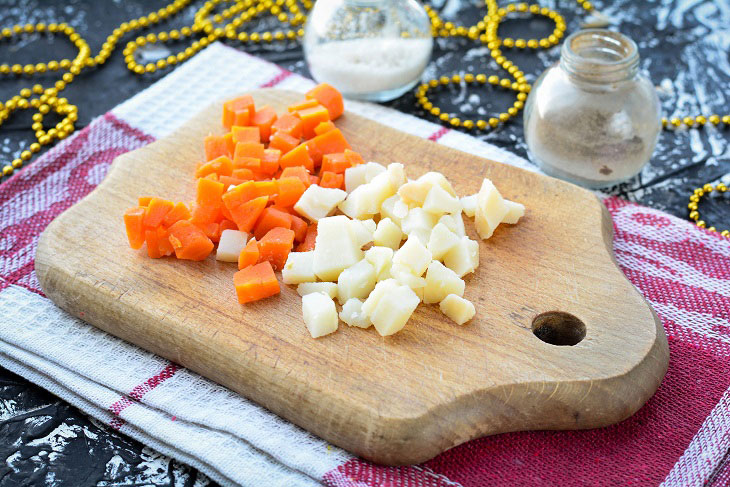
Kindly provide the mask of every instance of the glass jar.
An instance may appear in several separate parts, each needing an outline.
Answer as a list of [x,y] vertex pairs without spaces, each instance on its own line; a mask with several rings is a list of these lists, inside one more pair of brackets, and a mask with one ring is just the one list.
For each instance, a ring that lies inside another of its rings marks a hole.
[[430,21],[423,7],[416,0],[317,0],[308,17],[303,43],[304,52],[310,72],[316,81],[329,83],[338,89],[345,97],[380,102],[394,99],[411,89],[419,80],[430,58],[433,44]]
[[568,37],[563,44],[559,62],[546,70],[534,84],[526,102],[524,117],[524,132],[530,156],[547,174],[591,188],[607,187],[626,180],[636,175],[650,159],[661,129],[660,105],[654,86],[646,76],[639,72],[639,55],[637,46],[631,39],[619,33],[600,29],[590,29],[577,32]]

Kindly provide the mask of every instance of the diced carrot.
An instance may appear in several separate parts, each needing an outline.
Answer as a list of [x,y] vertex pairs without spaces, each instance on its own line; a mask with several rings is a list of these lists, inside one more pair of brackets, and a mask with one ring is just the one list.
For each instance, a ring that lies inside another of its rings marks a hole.
[[309,152],[309,154],[315,165],[319,165],[322,159],[323,155],[328,154],[344,152],[345,149],[349,149],[351,148],[349,144],[342,133],[339,129],[335,129],[315,137],[307,142],[306,142]]
[[268,174],[265,173],[260,170],[253,172],[254,176],[254,180],[258,182],[261,181],[269,181],[272,179],[272,175]]
[[204,138],[204,148],[206,161],[210,161],[218,157],[223,156],[231,157],[232,154],[228,142],[224,136],[213,135],[209,135]]
[[301,137],[302,124],[300,119],[290,113],[285,113],[277,119],[272,126],[272,133],[281,132],[287,133],[294,137]]
[[197,186],[196,200],[193,206],[191,221],[196,222],[216,222],[220,220],[221,215],[220,208],[222,204],[222,196],[226,189],[223,183],[204,178],[199,178]]
[[251,95],[244,95],[235,99],[225,102],[223,108],[222,124],[229,131],[233,125],[242,126],[246,126],[250,124],[250,121],[255,112],[255,108],[254,101]]
[[328,188],[341,189],[344,183],[344,174],[338,174],[334,172],[326,171],[321,173],[321,180],[319,186],[324,188]]
[[236,141],[233,139],[232,132],[231,134],[230,132],[223,135],[224,142],[226,146],[228,153],[229,156],[233,154],[234,153]]
[[241,156],[236,158],[234,163],[236,169],[250,169],[255,175],[255,172],[260,170],[261,160],[260,158],[250,157],[245,156]]
[[267,142],[269,141],[273,123],[277,120],[277,115],[275,109],[272,107],[267,105],[256,111],[251,123],[251,124],[258,127],[260,131],[260,137],[262,142]]
[[289,106],[288,109],[289,112],[292,113],[308,108],[314,107],[321,104],[317,100],[313,99],[305,99],[307,100],[302,100],[296,103]]
[[216,182],[218,182],[218,175],[215,173],[211,173],[207,175],[203,178]]
[[228,189],[231,185],[236,186],[245,182],[247,180],[237,178],[230,176],[220,176],[219,178],[219,182],[223,183],[226,189]]
[[311,173],[314,169],[314,163],[310,155],[306,144],[301,144],[284,155],[283,154],[280,160],[280,166],[283,168],[294,166],[304,166]]
[[296,177],[300,179],[307,187],[311,184],[310,179],[310,174],[308,170],[303,166],[291,166],[283,169],[279,177],[279,179],[290,177]]
[[270,176],[276,173],[279,168],[279,162],[282,152],[277,149],[269,148],[265,149],[263,157],[261,158],[260,167],[261,172]]
[[138,200],[138,205],[142,207],[147,207],[152,198],[153,197],[139,197]]
[[295,211],[292,206],[281,206],[276,204],[269,206],[272,208],[279,210],[279,211],[293,215],[295,214]]
[[335,124],[331,121],[330,120],[319,123],[314,129],[314,133],[317,135],[320,135],[330,130],[332,130],[336,128]]
[[262,197],[255,198],[234,208],[229,208],[232,219],[237,225],[239,230],[243,232],[250,232],[265,209],[268,201],[268,196],[260,196]]
[[351,166],[353,167],[360,164],[366,163],[360,154],[349,149],[345,149],[343,155],[344,153],[345,158],[349,161]]
[[199,222],[193,221],[192,223],[200,229],[210,240],[214,242],[218,242],[220,238],[220,227],[219,223],[215,222]]
[[287,229],[291,229],[291,219],[289,218],[289,214],[275,208],[269,207],[262,212],[256,224],[254,231],[254,236],[260,241],[272,228],[281,227]]
[[291,230],[293,230],[295,234],[294,238],[296,242],[302,242],[306,237],[308,226],[305,220],[293,214],[290,214],[291,224]]
[[266,298],[279,293],[280,287],[271,265],[268,261],[247,267],[235,273],[233,278],[238,300],[242,304]]
[[194,223],[214,223],[220,220],[223,216],[221,210],[222,206],[204,205],[193,201],[191,212],[191,216],[190,221]]
[[296,251],[299,252],[304,252],[314,250],[317,233],[317,224],[313,223],[308,226],[306,234],[304,240],[297,246]]
[[238,230],[236,223],[231,220],[227,219],[225,219],[220,222],[219,227],[219,235],[220,233],[221,235],[224,230]]
[[239,255],[238,262],[238,266],[239,270],[243,269],[250,266],[254,265],[258,262],[259,258],[259,252],[257,240],[254,236],[248,242]]
[[294,206],[307,188],[300,178],[296,177],[287,177],[285,178],[280,178],[277,182],[278,188],[277,195],[274,199],[275,203],[280,206]]
[[126,210],[124,214],[124,222],[129,243],[131,248],[136,250],[141,248],[145,241],[144,226],[143,222],[145,217],[145,208],[138,206]]
[[149,229],[145,231],[145,240],[147,247],[147,253],[150,258],[159,258],[173,254],[173,248],[168,239],[168,231],[160,227],[153,229]]
[[322,161],[321,172],[331,172],[335,173],[340,174],[344,173],[347,168],[351,167],[350,163],[345,156],[344,153],[332,153],[323,155]]
[[230,211],[243,204],[257,197],[257,192],[255,184],[255,181],[248,181],[239,185],[235,188],[223,194],[222,201],[225,207]]
[[170,201],[158,198],[152,198],[149,203],[145,211],[145,216],[143,222],[144,226],[148,228],[155,228],[161,225],[162,222],[165,217],[174,207],[174,203]]
[[265,147],[263,143],[243,142],[236,142],[233,158],[235,167],[236,160],[242,157],[250,157],[260,159],[263,157]]
[[260,143],[261,141],[259,128],[256,126],[234,126],[231,128],[232,140],[236,143],[241,142]]
[[287,133],[283,132],[277,132],[270,137],[270,141],[269,148],[274,149],[280,150],[282,154],[285,154],[293,149],[299,145],[300,139],[293,136]]
[[230,176],[233,169],[233,164],[231,160],[228,156],[222,155],[203,164],[196,170],[195,177],[198,178],[204,177],[210,174],[214,173],[220,176]]
[[334,87],[326,83],[321,83],[310,90],[304,95],[309,99],[314,99],[327,108],[331,120],[335,120],[341,116],[344,111],[344,106],[342,94]]
[[315,175],[310,175],[309,177],[310,181],[310,185],[313,184],[314,184],[318,185],[320,182],[320,177]]
[[270,261],[274,270],[282,270],[289,254],[293,246],[295,236],[295,232],[290,229],[277,226],[268,231],[258,242],[259,252],[259,261]]
[[205,259],[214,248],[213,242],[209,239],[201,229],[187,220],[180,220],[169,228],[169,241],[178,259],[199,261]]
[[185,203],[178,202],[168,214],[165,217],[162,222],[163,227],[168,227],[180,220],[186,220],[191,218],[191,213],[189,209]]
[[264,196],[268,196],[271,198],[279,192],[277,181],[269,180],[265,181],[255,181],[254,185],[256,197]]
[[244,168],[238,168],[233,170],[232,177],[244,180],[245,181],[254,180],[254,174],[252,170]]
[[304,138],[309,139],[316,135],[314,131],[315,127],[322,122],[325,122],[330,120],[327,108],[321,105],[317,105],[317,106],[297,111],[295,115],[301,119],[302,123],[302,134]]

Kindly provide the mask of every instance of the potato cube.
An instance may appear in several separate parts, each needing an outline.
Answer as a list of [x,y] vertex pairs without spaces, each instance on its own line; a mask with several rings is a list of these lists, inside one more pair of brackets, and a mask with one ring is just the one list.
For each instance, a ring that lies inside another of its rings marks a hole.
[[459,200],[450,194],[439,185],[434,185],[430,190],[422,206],[426,212],[439,216],[446,213],[453,214],[461,212],[461,204]]
[[461,213],[450,215],[443,215],[439,220],[440,223],[444,223],[453,233],[460,237],[462,237],[466,235],[464,223],[463,218]]
[[376,245],[372,247],[365,252],[365,259],[372,264],[375,270],[377,282],[390,278],[390,269],[393,256],[393,249]]
[[475,226],[480,238],[485,239],[489,238],[507,213],[508,209],[503,198],[492,182],[485,178],[482,183],[481,189],[477,195],[477,206],[475,212]]
[[360,299],[352,298],[345,302],[339,314],[340,319],[349,326],[353,326],[361,328],[369,328],[372,324],[369,318],[362,313],[362,307],[363,303]]
[[323,188],[313,183],[306,189],[297,202],[294,207],[297,212],[311,221],[317,221],[328,216],[346,197],[347,193],[339,189],[329,188]]
[[455,294],[450,294],[441,301],[439,306],[442,312],[460,326],[461,325],[472,319],[475,314],[475,307],[471,302]]
[[374,162],[367,162],[369,163],[359,165],[346,169],[345,174],[345,187],[347,192],[350,193],[360,186],[369,182],[378,174],[386,171],[386,168],[381,164]]
[[333,299],[337,299],[337,292],[338,288],[336,283],[328,282],[308,282],[306,283],[302,283],[297,286],[297,292],[300,296],[304,296],[308,294],[315,293],[325,293]]
[[397,288],[400,284],[394,279],[387,279],[377,283],[375,287],[363,304],[361,310],[365,317],[369,317],[372,313],[383,296]]
[[431,253],[418,238],[409,237],[405,244],[393,255],[393,264],[401,264],[409,268],[414,275],[419,277],[424,273],[432,259]]
[[465,289],[465,282],[452,270],[444,266],[441,262],[434,260],[429,265],[426,275],[426,283],[423,302],[428,304],[440,302],[449,294],[454,294],[462,297]]
[[469,217],[474,217],[476,209],[477,203],[477,196],[475,193],[474,195],[466,196],[460,199],[462,206],[463,212]]
[[443,174],[439,172],[428,172],[417,179],[418,182],[429,184],[431,187],[437,185],[448,192],[452,196],[456,197],[457,196],[452,186]]
[[399,163],[392,163],[387,166],[387,172],[392,188],[396,190],[406,183],[406,177],[404,168],[403,164]]
[[395,189],[392,185],[388,173],[380,173],[368,183],[358,186],[339,206],[340,210],[348,216],[354,219],[365,219],[370,218],[380,211],[382,203],[388,198],[395,194]]
[[286,284],[298,284],[306,282],[315,282],[317,279],[313,270],[314,254],[313,250],[308,252],[290,252],[286,262],[282,270],[282,281]]
[[459,242],[460,238],[454,233],[443,223],[438,223],[432,230],[427,247],[431,253],[434,260],[440,260]]
[[384,293],[371,313],[369,317],[378,332],[382,336],[386,336],[391,335],[401,330],[405,325],[421,301],[410,287],[403,285],[397,285]]
[[401,220],[401,228],[404,234],[410,235],[413,230],[417,229],[428,230],[429,234],[431,229],[435,226],[438,221],[438,217],[427,212],[419,207],[415,207],[410,209],[407,215]]
[[390,269],[390,273],[393,279],[397,280],[399,284],[408,286],[409,287],[416,292],[420,300],[424,294],[423,290],[426,286],[427,282],[425,278],[414,275],[412,270],[402,264],[394,263]]
[[402,218],[406,216],[408,212],[408,206],[401,202],[400,198],[397,194],[388,198],[381,203],[380,214],[382,218],[390,218],[395,223],[400,226]]
[[353,237],[350,226],[350,220],[343,214],[319,220],[317,237],[315,243],[313,266],[314,273],[323,281],[336,281],[340,273],[345,269],[362,260],[363,254],[361,247]]
[[463,277],[465,274],[473,272],[478,267],[479,261],[479,243],[465,236],[463,236],[457,245],[452,248],[444,257],[443,261],[445,265],[456,273],[459,277]]
[[399,248],[403,235],[403,234],[399,226],[394,223],[391,219],[386,217],[382,219],[378,222],[377,227],[373,235],[373,243],[378,246],[388,247],[395,250]]
[[302,307],[303,317],[307,328],[313,338],[317,338],[332,333],[338,329],[338,317],[335,304],[331,297],[324,293],[320,292],[316,292],[302,296]]
[[227,229],[222,232],[219,242],[218,248],[216,252],[216,260],[224,262],[238,262],[238,258],[242,250],[245,246],[247,242],[247,233],[236,230]]
[[425,200],[432,186],[432,184],[426,181],[408,181],[399,188],[397,193],[404,202],[409,205],[414,205],[421,206]]
[[376,227],[375,220],[369,219],[367,220],[352,220],[349,222],[354,241],[361,247],[373,242],[374,234]]
[[508,200],[504,200],[505,204],[508,210],[503,219],[502,223],[512,224],[516,224],[521,217],[524,216],[525,208],[522,204]]
[[367,298],[376,285],[376,274],[374,266],[365,259],[364,259],[354,265],[346,269],[339,275],[338,282],[338,300],[342,305],[351,298],[358,298],[363,299]]

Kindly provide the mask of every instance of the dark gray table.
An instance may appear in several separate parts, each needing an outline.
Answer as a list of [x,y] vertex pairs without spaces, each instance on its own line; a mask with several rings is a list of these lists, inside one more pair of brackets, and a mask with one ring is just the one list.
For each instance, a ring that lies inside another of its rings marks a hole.
[[[0,487],[15,485],[168,485],[183,486],[208,485],[201,474],[105,427],[59,399],[10,372],[0,369]],[[730,15],[729,0],[697,2],[620,0],[595,2],[601,11],[615,18],[614,27],[638,41],[643,65],[660,88],[665,115],[730,113],[730,27],[726,20]],[[694,188],[730,173],[730,130],[711,128],[663,133],[649,168],[634,180],[612,189],[613,193],[685,218],[687,198]],[[128,0],[121,2],[78,0],[59,2],[32,0],[0,0],[0,27],[37,22],[66,22],[76,28],[95,51],[118,24],[162,7],[167,1]],[[162,77],[169,71],[147,76],[132,75],[124,65],[120,49],[100,68],[84,72],[63,94],[79,107],[79,128]],[[464,39],[439,39],[427,75],[497,71],[485,48]],[[36,62],[75,55],[68,41],[33,35],[16,41],[0,43],[0,62]],[[489,112],[502,111],[512,103],[508,95],[489,88],[466,92],[454,88],[439,97],[439,103],[462,109],[471,118],[482,108]],[[0,162],[14,158],[33,140],[28,113],[11,118],[0,130]],[[294,45],[235,46],[307,76],[301,49]],[[470,25],[485,14],[480,2],[450,0],[434,4],[448,20]],[[506,126],[478,137],[526,157],[520,117]],[[509,57],[526,72],[530,81],[558,57],[558,48],[536,54],[514,50]],[[499,34],[514,37],[543,37],[552,29],[548,21],[533,19],[505,21]],[[704,199],[700,208],[704,218],[719,228],[730,228],[730,208],[727,198]],[[541,1],[542,5],[557,9],[568,20],[568,33],[579,28],[582,13],[573,1]],[[0,78],[0,99],[5,100],[36,81],[12,77]],[[159,31],[191,24],[197,4],[154,30]],[[424,117],[410,93],[389,104],[402,111]],[[256,29],[273,29],[276,23],[262,18]]]

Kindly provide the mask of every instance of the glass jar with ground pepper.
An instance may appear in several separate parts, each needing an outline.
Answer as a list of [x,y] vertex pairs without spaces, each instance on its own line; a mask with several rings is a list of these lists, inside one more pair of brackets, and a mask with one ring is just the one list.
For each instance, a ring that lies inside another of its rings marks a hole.
[[560,61],[543,73],[534,84],[526,103],[524,120],[525,136],[531,158],[548,174],[591,188],[607,187],[626,180],[636,175],[651,158],[661,127],[661,121],[659,101],[654,87],[648,78],[639,71],[639,55],[637,46],[631,39],[619,33],[600,29],[590,29],[577,32],[568,37],[563,44]]

